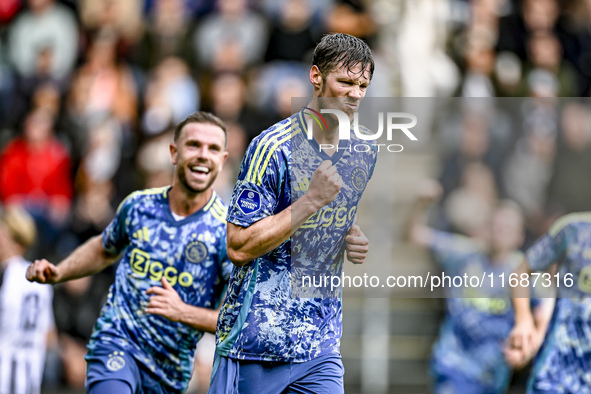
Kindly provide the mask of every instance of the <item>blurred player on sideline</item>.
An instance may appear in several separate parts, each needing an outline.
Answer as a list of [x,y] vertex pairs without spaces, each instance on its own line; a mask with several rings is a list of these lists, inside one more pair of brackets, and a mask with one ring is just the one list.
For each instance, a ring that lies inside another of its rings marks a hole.
[[[511,375],[511,368],[509,364],[516,365],[513,353],[507,354],[504,344],[513,325],[513,311],[511,307],[510,288],[500,283],[500,275],[505,274],[505,282],[524,257],[518,250],[524,241],[523,219],[518,207],[510,202],[502,202],[492,212],[490,234],[480,239],[440,231],[427,226],[424,217],[429,206],[440,198],[442,190],[438,182],[430,181],[423,184],[409,221],[408,236],[413,243],[431,250],[437,262],[441,264],[444,274],[451,277],[467,275],[488,278],[491,273],[496,283],[487,282],[480,288],[445,286],[446,306],[445,317],[432,353],[431,370],[434,392],[439,394],[448,393],[476,394],[489,393],[504,393],[508,387]],[[540,325],[547,324],[549,314],[539,313]]]
[[[343,392],[343,367],[340,354],[340,341],[342,329],[342,308],[340,294],[318,298],[298,298],[294,293],[292,277],[297,269],[294,265],[292,251],[298,250],[300,256],[325,272],[340,275],[346,250],[350,262],[363,263],[368,249],[368,240],[354,223],[357,205],[374,169],[377,153],[375,149],[359,152],[350,147],[363,142],[351,132],[351,140],[339,140],[337,119],[326,115],[326,127],[308,121],[304,110],[264,130],[250,145],[243,160],[228,212],[228,255],[238,268],[234,270],[220,314],[217,332],[216,356],[210,393],[335,393]],[[330,104],[322,108],[340,109],[351,119],[365,93],[373,74],[374,62],[370,49],[362,40],[346,34],[325,35],[316,48],[309,78],[314,88],[311,110],[319,112],[323,104]],[[312,124],[313,139],[307,139],[307,124]],[[319,149],[320,144],[331,145],[332,149]],[[319,98],[336,98],[323,101]]]
[[34,243],[36,232],[34,220],[24,209],[12,206],[0,211],[0,393],[29,394],[40,393],[46,353],[46,343],[48,336],[54,329],[52,306],[53,288],[26,281],[25,274],[30,263],[23,258],[27,248]]
[[[549,231],[534,243],[528,250],[522,263],[515,271],[520,277],[520,286],[513,289],[513,300],[515,312],[515,326],[510,335],[510,344],[513,349],[520,352],[523,362],[535,354],[540,345],[528,383],[528,393],[566,393],[591,394],[591,212],[566,215],[554,222]],[[557,297],[552,318],[544,339],[545,331],[536,324],[529,307],[529,288],[524,286],[528,283],[521,283],[522,277],[529,278],[530,283],[535,279],[529,275],[534,271],[546,270],[554,264],[558,266],[555,274],[544,273],[537,285],[547,287],[549,282],[554,282],[557,287]]]
[[170,146],[171,160],[176,167],[172,186],[134,192],[122,202],[115,217],[102,234],[87,241],[57,266],[40,259],[29,267],[27,274],[29,280],[52,284],[94,274],[113,263],[118,255],[123,254],[108,299],[95,326],[88,348],[87,389],[90,394],[163,393],[180,393],[186,390],[191,375],[195,348],[204,331],[214,332],[218,313],[215,309],[218,305],[232,266],[227,259],[226,244],[225,206],[211,187],[227,157],[225,126],[216,116],[198,111],[176,126],[173,142]]

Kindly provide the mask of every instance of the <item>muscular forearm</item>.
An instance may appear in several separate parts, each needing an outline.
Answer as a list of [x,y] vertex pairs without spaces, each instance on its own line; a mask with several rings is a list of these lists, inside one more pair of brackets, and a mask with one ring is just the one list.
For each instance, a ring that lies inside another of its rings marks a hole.
[[80,246],[69,256],[57,265],[57,282],[62,282],[91,275],[104,269],[115,261],[116,257],[107,253],[103,247],[101,237],[102,236],[98,235],[90,239]]
[[191,305],[185,304],[184,310],[179,317],[180,322],[198,330],[211,333],[215,333],[216,329],[218,315],[219,311],[206,308],[193,306]]
[[296,231],[308,218],[318,211],[321,207],[314,203],[305,195],[290,206],[278,214],[267,217],[255,223],[248,227],[241,227],[228,223],[228,235],[227,239],[228,245],[228,255],[231,261],[237,266],[241,266],[275,249],[288,239],[292,233]]

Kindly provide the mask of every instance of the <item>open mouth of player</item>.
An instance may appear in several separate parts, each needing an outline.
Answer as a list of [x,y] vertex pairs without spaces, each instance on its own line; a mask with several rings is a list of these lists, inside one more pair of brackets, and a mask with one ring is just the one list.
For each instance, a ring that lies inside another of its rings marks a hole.
[[209,174],[211,170],[208,167],[204,166],[190,166],[189,169],[194,178],[201,179],[206,179]]

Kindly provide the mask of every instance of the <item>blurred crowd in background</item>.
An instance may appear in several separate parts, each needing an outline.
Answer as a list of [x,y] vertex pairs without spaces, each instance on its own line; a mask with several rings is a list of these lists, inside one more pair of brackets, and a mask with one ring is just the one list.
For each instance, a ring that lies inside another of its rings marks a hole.
[[[118,203],[133,190],[170,184],[172,171],[167,144],[172,140],[171,127],[198,109],[213,112],[227,123],[229,160],[214,188],[228,202],[242,155],[249,141],[264,129],[291,114],[291,98],[311,95],[308,72],[314,47],[325,32],[340,31],[366,39],[376,55],[376,71],[367,95],[375,97],[588,97],[591,93],[591,0],[59,0],[1,0],[0,11],[0,203],[22,205],[35,219],[40,237],[27,256],[31,259],[44,257],[57,262],[90,237],[100,233],[113,216]],[[531,237],[538,235],[542,224],[559,213],[591,209],[591,149],[588,127],[589,111],[584,102],[561,102],[545,99],[514,107],[522,115],[516,123],[508,111],[490,110],[490,106],[466,106],[455,118],[435,117],[433,135],[441,157],[440,178],[444,191],[441,225],[466,233],[478,224],[478,215],[465,214],[469,203],[476,212],[494,206],[494,200],[507,196],[518,202],[526,214]],[[114,274],[110,271],[55,287],[54,299],[58,344],[50,359],[47,386],[81,388],[85,378],[84,347]]]

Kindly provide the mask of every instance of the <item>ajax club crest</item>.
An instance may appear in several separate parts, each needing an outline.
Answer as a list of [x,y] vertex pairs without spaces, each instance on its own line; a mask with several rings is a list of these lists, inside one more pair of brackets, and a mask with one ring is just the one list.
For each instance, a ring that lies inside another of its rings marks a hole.
[[366,171],[360,167],[357,167],[352,171],[351,176],[351,181],[354,188],[358,191],[363,191],[367,183],[368,179],[368,177]]
[[203,242],[199,241],[193,241],[187,245],[185,251],[185,255],[188,261],[192,263],[201,263],[207,256],[207,247]]
[[106,364],[108,369],[112,371],[117,371],[121,369],[126,365],[125,360],[122,356],[124,355],[124,353],[119,351],[116,351],[108,355],[109,358]]

